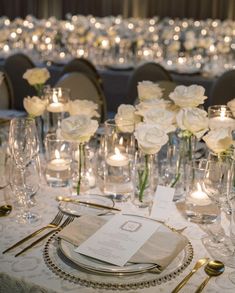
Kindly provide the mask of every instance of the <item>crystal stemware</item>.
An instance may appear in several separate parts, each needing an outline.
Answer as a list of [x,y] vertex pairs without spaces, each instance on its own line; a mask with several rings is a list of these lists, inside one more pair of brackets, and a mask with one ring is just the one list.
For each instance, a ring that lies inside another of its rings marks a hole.
[[31,203],[29,195],[28,188],[26,182],[26,170],[27,166],[31,163],[32,159],[38,154],[38,140],[36,128],[34,120],[32,120],[25,118],[15,118],[11,120],[9,135],[9,148],[12,160],[12,171],[11,186],[13,190],[22,202],[23,206],[23,212],[17,216],[18,222],[27,222],[32,223],[38,220],[39,216],[35,213],[32,213],[30,210]]

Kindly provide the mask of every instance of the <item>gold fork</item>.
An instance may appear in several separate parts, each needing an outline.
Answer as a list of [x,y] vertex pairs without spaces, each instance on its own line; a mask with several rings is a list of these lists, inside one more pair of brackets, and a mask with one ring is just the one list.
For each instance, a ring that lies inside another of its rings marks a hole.
[[20,255],[24,252],[35,246],[37,244],[46,238],[50,235],[57,231],[60,231],[74,220],[74,216],[71,216],[67,217],[65,221],[58,227],[57,228],[52,230],[53,231],[50,231],[36,240],[32,243],[23,249],[18,253],[14,256],[16,257]]
[[59,225],[63,217],[63,213],[60,211],[59,211],[53,220],[47,225],[39,229],[22,239],[7,249],[2,252],[3,254],[17,247],[28,240],[34,237],[40,233],[48,228],[57,228]]

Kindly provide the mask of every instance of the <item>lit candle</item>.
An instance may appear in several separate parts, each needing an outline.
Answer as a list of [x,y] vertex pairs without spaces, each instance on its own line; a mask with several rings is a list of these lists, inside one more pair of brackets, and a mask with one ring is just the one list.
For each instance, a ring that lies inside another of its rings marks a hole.
[[210,118],[209,121],[209,127],[210,129],[227,128],[235,129],[235,120],[233,118],[229,117],[226,116],[226,108],[222,107],[221,108],[220,116]]
[[[56,93],[53,93],[52,99],[52,103],[50,103],[47,107],[47,109],[50,113],[51,112],[57,113],[65,111],[64,104],[58,101],[58,97],[57,97]],[[62,95],[61,88],[60,91],[58,94]]]
[[116,146],[115,149],[115,153],[109,156],[106,161],[107,161],[107,164],[111,165],[109,166],[121,167],[125,166],[129,164],[129,160],[127,155],[126,154],[122,154],[118,148]]
[[203,206],[203,205],[207,205],[211,203],[211,201],[207,194],[203,191],[202,190],[200,183],[197,183],[197,190],[193,191],[190,195],[190,201],[195,204]]
[[60,155],[59,151],[57,150],[55,150],[55,159],[51,160],[47,165],[47,168],[54,171],[64,171],[69,169],[70,165],[70,160],[61,158]]

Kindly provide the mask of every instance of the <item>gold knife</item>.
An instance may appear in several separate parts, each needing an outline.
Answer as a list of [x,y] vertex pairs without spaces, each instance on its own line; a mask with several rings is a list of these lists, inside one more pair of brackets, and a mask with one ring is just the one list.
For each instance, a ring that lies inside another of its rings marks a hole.
[[196,271],[200,268],[206,263],[209,261],[209,258],[201,258],[203,259],[199,259],[194,266],[190,273],[179,283],[171,293],[175,293],[180,291],[180,290],[188,281]]
[[76,204],[80,204],[87,205],[97,208],[112,210],[117,211],[121,211],[121,210],[117,208],[104,205],[96,203],[86,201],[82,201],[78,199],[71,198],[69,197],[57,196],[56,199],[58,201],[71,202]]

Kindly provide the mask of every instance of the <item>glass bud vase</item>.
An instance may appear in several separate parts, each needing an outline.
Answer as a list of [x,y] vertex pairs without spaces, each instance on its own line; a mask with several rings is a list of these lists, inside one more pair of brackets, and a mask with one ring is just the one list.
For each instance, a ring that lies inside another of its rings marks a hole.
[[93,168],[93,159],[94,155],[91,151],[87,143],[82,143],[78,144],[74,144],[73,148],[73,152],[72,175],[72,194],[81,195],[79,194],[85,193],[91,188],[95,187],[96,183],[96,181]]
[[186,191],[187,191],[189,180],[192,170],[192,165],[194,154],[195,147],[197,142],[196,137],[192,135],[186,136],[188,135],[182,135],[182,136],[178,138],[178,151],[176,165],[175,176],[170,185],[170,186],[175,188],[175,200],[180,199],[184,196]]
[[157,167],[156,160],[156,156],[154,155],[146,154],[139,150],[136,152],[133,176],[134,188],[133,204],[139,208],[147,208],[151,209],[153,201],[154,194],[156,187],[156,180],[157,176],[156,165]]

